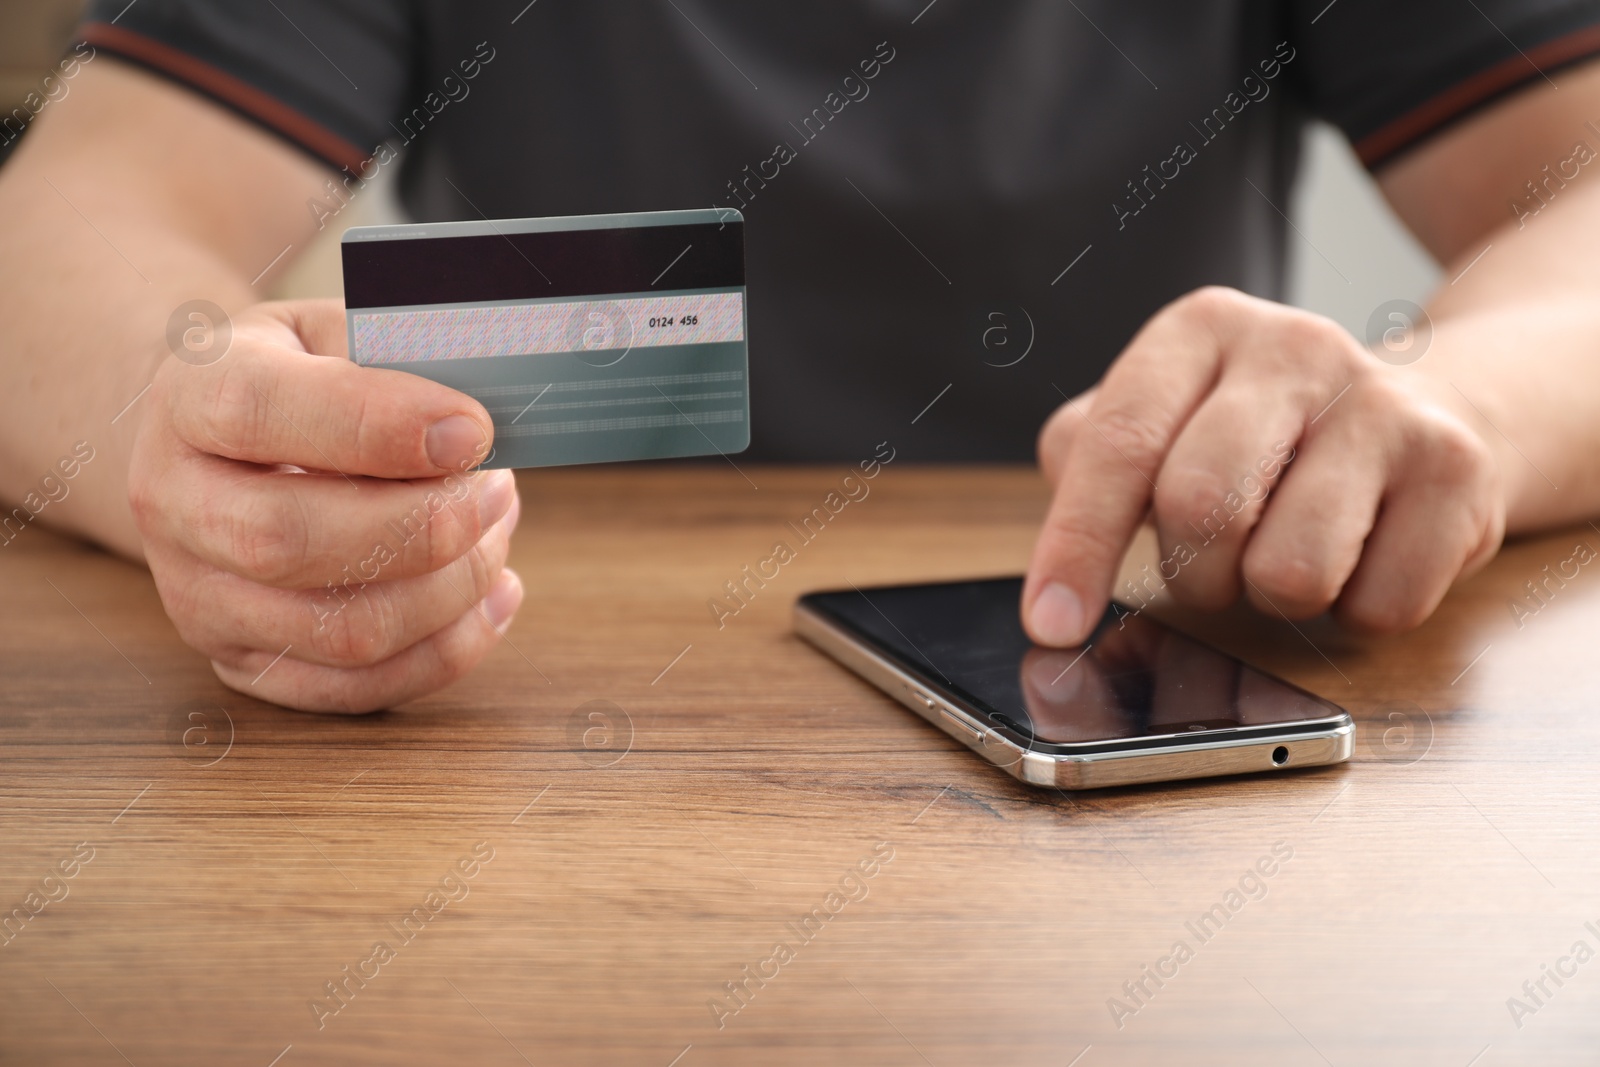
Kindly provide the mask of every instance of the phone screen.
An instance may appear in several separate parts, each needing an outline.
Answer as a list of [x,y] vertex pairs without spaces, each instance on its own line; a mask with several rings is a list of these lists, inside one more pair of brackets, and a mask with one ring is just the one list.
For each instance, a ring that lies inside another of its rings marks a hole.
[[1114,603],[1082,647],[1052,650],[1031,644],[1019,618],[1021,577],[811,594],[804,601],[908,672],[927,680],[928,688],[967,705],[972,712],[1034,744],[1063,745],[1162,737],[1327,720],[1344,715],[1341,708]]

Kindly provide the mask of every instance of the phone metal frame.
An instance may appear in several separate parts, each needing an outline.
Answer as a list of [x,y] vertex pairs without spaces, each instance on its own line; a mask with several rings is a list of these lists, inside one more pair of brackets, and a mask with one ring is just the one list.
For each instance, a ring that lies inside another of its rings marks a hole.
[[[1185,734],[1155,735],[1114,741],[1050,744],[1047,752],[1020,742],[939,684],[886,657],[864,639],[801,600],[794,607],[794,623],[797,634],[989,762],[1029,785],[1077,790],[1330,765],[1348,761],[1353,749],[1354,724],[1348,712],[1310,693],[1306,694],[1339,711],[1331,717],[1249,728],[1249,735],[1200,740]],[[1285,749],[1285,759],[1274,759],[1278,749]]]

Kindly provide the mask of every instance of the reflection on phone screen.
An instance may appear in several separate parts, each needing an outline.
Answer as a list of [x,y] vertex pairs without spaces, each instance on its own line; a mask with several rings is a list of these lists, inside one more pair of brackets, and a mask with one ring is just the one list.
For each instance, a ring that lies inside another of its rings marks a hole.
[[1331,705],[1114,603],[1083,647],[1053,650],[1032,645],[1021,626],[1019,612],[1021,578],[832,593],[814,598],[819,607],[872,642],[881,651],[972,704],[978,712],[1045,743],[1068,743],[1207,731],[1330,717],[1338,713]]

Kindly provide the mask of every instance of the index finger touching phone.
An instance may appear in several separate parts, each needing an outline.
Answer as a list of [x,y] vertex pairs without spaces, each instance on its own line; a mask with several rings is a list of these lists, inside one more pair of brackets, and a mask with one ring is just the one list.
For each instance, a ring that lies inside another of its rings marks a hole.
[[[1049,423],[1039,448],[1058,472],[1054,496],[1034,549],[1023,593],[1022,616],[1030,638],[1042,645],[1064,647],[1082,642],[1102,614],[1124,552],[1151,503],[1158,473],[1175,439],[1214,381],[1220,345],[1214,335],[1183,317],[1162,312],[1140,331],[1094,392],[1091,406],[1068,400],[1068,411]],[[1064,456],[1050,437],[1069,434]]]

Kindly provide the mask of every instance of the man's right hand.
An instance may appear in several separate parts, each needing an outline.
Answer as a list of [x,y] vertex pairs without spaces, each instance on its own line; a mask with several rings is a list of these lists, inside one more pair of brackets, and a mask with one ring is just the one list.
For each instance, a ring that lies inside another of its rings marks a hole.
[[521,582],[504,564],[520,508],[511,471],[472,471],[489,451],[493,427],[484,408],[467,396],[413,374],[354,366],[347,358],[343,309],[336,300],[259,304],[234,320],[231,346],[219,361],[202,365],[169,358],[156,375],[132,457],[128,496],[163,603],[185,641],[208,656],[222,682],[241,692],[299,709],[353,713],[388,707],[435,690],[471,670],[503,633],[523,598]]

